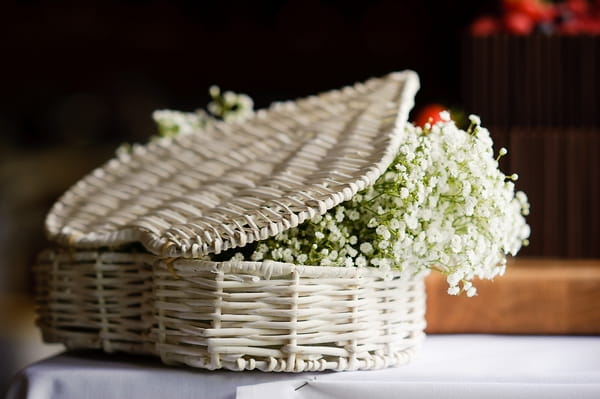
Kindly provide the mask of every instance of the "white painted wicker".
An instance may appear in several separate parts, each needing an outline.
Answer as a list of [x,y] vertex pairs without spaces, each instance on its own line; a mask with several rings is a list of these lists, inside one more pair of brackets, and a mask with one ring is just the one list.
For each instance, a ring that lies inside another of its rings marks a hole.
[[[291,265],[273,262],[210,262],[198,258],[273,236],[331,208],[373,183],[391,162],[402,139],[406,120],[419,82],[415,72],[407,71],[293,102],[276,104],[244,123],[219,123],[205,131],[135,147],[133,152],[112,160],[77,183],[53,207],[46,220],[48,236],[69,250],[45,252],[36,268],[40,325],[46,340],[63,342],[69,347],[156,354],[166,363],[213,369],[280,371],[374,369],[408,362],[423,337],[425,301],[422,276],[404,280],[395,271],[386,275],[377,269]],[[115,248],[128,243],[141,243],[149,253],[116,252],[101,248]]]
[[302,371],[374,369],[404,364],[412,358],[424,338],[425,318],[425,297],[422,277],[403,280],[394,272],[386,274],[376,269],[309,266],[300,266],[276,262],[214,262],[189,259],[179,259],[168,263],[153,255],[136,253],[47,251],[40,256],[35,270],[37,284],[38,324],[46,341],[63,343],[70,349],[102,349],[107,352],[117,351],[158,355],[166,364],[179,364],[208,369],[252,370],[298,372]]
[[112,160],[77,183],[53,207],[45,221],[49,237],[61,244],[78,248],[109,247],[131,242],[140,242],[152,253],[172,257],[198,258],[207,253],[216,253],[275,235],[335,206],[374,182],[391,162],[404,135],[404,126],[418,86],[418,78],[413,71],[405,71],[293,102],[278,103],[242,123],[219,123],[201,132],[139,146],[131,154]]
[[425,301],[423,277],[402,281],[397,274],[386,275],[376,269],[303,266],[273,262],[232,262],[216,263],[182,259],[174,262],[174,274],[164,262],[155,263],[154,276],[155,323],[150,336],[157,352],[165,363],[212,369],[249,370],[298,372],[302,371],[375,369],[403,364],[410,360],[421,343],[425,326]]
[[151,290],[151,278],[154,256],[144,253],[122,253],[106,251],[92,252],[75,252],[60,250],[47,250],[40,255],[34,269],[36,285],[36,299],[38,315],[37,323],[41,330],[45,341],[64,344],[69,349],[87,349],[100,348],[107,352],[147,353],[152,351],[145,338],[149,326],[142,321],[143,304]]

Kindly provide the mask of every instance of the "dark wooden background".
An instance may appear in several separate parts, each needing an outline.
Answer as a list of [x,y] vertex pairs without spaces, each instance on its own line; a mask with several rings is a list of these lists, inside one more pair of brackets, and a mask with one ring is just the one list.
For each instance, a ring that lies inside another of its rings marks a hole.
[[462,47],[463,61],[463,104],[466,109],[476,109],[490,127],[496,143],[504,145],[511,149],[510,156],[506,159],[505,168],[519,172],[520,179],[517,185],[528,193],[532,204],[532,211],[529,221],[533,229],[531,246],[522,252],[533,255],[576,258],[587,257],[600,258],[600,135],[600,35],[562,36],[534,35],[518,37],[503,34],[484,38],[465,37]]

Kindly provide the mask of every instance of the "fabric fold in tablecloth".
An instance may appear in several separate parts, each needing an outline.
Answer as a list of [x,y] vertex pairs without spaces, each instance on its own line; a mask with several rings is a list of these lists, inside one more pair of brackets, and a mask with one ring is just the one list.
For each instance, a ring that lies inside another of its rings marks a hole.
[[387,399],[407,398],[418,399],[445,398],[450,399],[503,399],[507,398],[518,399],[544,398],[549,399],[562,399],[572,397],[580,399],[598,399],[600,391],[600,383],[589,383],[579,384],[575,387],[571,384],[494,383],[475,383],[406,381],[398,382],[364,381],[353,382],[343,381],[324,381],[314,380],[300,383],[297,379],[277,382],[238,387],[236,399],[263,399],[267,398],[294,399],[362,399],[368,398]]
[[108,355],[100,352],[66,353],[29,366],[15,377],[6,399],[28,398],[79,399],[129,398],[228,399],[266,399],[320,399],[341,398],[345,399],[432,398],[527,398],[600,398],[600,336],[512,336],[490,335],[432,335],[427,338],[418,357],[405,366],[380,370],[344,372],[266,373],[257,371],[235,372],[220,370],[213,371],[164,366],[155,358],[124,355]]

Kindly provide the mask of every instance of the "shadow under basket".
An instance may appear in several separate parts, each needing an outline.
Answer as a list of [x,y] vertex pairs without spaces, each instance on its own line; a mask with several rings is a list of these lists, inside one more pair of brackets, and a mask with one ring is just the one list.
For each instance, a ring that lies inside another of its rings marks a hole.
[[180,259],[169,263],[152,255],[128,253],[47,251],[41,256],[35,269],[39,318],[38,323],[47,341],[64,343],[68,348],[101,348],[108,352],[117,351],[158,355],[165,364],[179,364],[209,369],[280,371],[285,372],[376,369],[404,364],[412,358],[424,338],[425,318],[425,290],[422,276],[406,279],[397,272],[384,273],[376,269],[294,265],[276,262],[217,262]]

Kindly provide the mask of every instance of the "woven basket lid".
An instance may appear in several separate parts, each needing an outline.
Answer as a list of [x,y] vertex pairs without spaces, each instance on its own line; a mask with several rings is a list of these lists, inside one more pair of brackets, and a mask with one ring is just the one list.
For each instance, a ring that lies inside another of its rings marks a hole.
[[149,251],[159,256],[195,258],[233,248],[273,236],[339,204],[374,182],[392,161],[404,133],[404,126],[420,83],[415,72],[405,71],[291,102],[276,103],[243,122],[219,122],[197,133],[153,142],[143,146],[135,146],[132,153],[121,155],[95,170],[68,190],[52,208],[46,219],[46,230],[51,239],[63,245],[79,248],[111,247],[139,242]]

